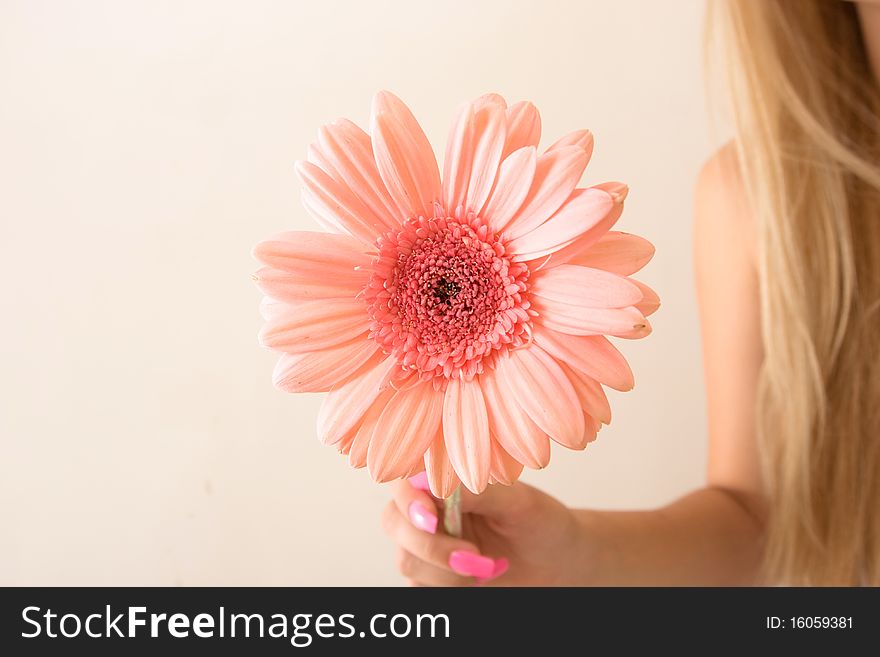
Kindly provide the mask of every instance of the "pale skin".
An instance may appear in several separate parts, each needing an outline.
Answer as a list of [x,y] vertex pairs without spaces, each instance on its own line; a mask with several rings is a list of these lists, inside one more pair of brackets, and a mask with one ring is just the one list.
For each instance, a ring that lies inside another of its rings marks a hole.
[[[529,585],[749,585],[761,583],[760,566],[767,502],[761,481],[759,452],[756,432],[755,395],[762,358],[755,225],[747,206],[734,150],[728,145],[709,160],[700,173],[695,192],[694,261],[703,348],[708,420],[708,456],[706,485],[661,508],[637,511],[603,511],[570,508],[530,485],[491,486],[481,496],[463,493],[464,539],[418,529],[410,518],[411,504],[417,501],[429,510],[442,509],[442,503],[404,480],[393,484],[393,498],[382,514],[383,528],[397,545],[397,565],[408,584],[419,586],[447,586],[485,584],[508,586]],[[459,575],[449,565],[450,554],[457,549],[509,560],[509,570],[487,583]],[[859,12],[874,73],[880,72],[880,4],[859,2]]]

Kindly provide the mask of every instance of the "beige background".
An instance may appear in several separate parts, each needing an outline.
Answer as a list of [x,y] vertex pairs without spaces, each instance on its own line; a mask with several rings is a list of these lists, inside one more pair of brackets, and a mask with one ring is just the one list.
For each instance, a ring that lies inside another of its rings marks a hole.
[[705,451],[703,396],[690,259],[690,205],[695,172],[710,150],[701,73],[702,2],[696,0],[286,1],[0,2],[0,364],[0,584],[396,584],[391,546],[379,530],[378,515],[389,493],[316,440],[312,431],[320,397],[282,395],[269,383],[274,357],[257,345],[259,295],[251,282],[250,246],[274,230],[315,228],[300,206],[292,168],[321,124],[343,115],[365,124],[373,91],[390,88],[409,102],[437,148],[442,148],[453,111],[462,100],[492,90],[538,103],[548,139],[580,126],[594,129],[598,144],[585,182],[624,179],[633,189],[620,227],[652,239],[658,254],[642,275],[664,298],[652,338],[622,345],[638,376],[635,392],[613,395],[615,421],[584,454],[556,450],[550,468],[525,477],[571,504],[621,508],[659,505],[701,482]]

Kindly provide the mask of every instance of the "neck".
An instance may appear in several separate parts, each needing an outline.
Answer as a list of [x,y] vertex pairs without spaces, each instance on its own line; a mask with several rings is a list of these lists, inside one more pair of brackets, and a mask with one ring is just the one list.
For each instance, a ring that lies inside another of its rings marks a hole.
[[880,3],[868,0],[862,0],[856,3],[864,41],[870,63],[875,79],[880,80]]

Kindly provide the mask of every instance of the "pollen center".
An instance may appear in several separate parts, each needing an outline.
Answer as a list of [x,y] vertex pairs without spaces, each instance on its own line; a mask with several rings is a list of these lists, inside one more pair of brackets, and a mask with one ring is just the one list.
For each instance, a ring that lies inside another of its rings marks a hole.
[[458,283],[453,281],[449,281],[444,278],[440,278],[434,288],[434,294],[437,299],[444,303],[454,299],[461,289]]
[[407,369],[418,371],[422,379],[472,378],[494,362],[501,350],[514,348],[527,342],[530,335],[530,311],[526,294],[529,271],[525,264],[511,261],[502,242],[478,215],[448,216],[438,207],[433,218],[411,218],[398,230],[385,235],[378,240],[379,255],[374,263],[372,277],[365,293],[371,319],[370,336]]

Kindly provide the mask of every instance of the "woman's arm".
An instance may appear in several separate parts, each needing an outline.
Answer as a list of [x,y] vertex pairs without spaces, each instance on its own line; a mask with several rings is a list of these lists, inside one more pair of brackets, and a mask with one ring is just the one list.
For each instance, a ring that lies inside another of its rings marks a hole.
[[[437,508],[427,493],[402,482],[384,516],[385,529],[399,543],[399,567],[413,584],[461,584],[474,581],[450,566],[450,554],[460,550],[509,560],[509,569],[495,580],[502,584],[645,585],[727,585],[756,583],[764,518],[764,508],[755,432],[755,393],[761,358],[758,292],[754,252],[754,225],[746,208],[733,150],[728,146],[706,164],[698,180],[695,208],[695,263],[702,330],[709,419],[709,455],[707,485],[660,509],[628,512],[569,510],[536,489],[519,483],[511,487],[493,486],[481,496],[465,495],[466,539],[425,534],[425,524],[413,516],[413,501],[428,510]],[[451,565],[461,566],[460,554]]]
[[707,487],[656,511],[624,513],[578,512],[586,534],[595,538],[597,564],[589,579],[595,583],[694,584],[746,584],[755,582],[760,556],[760,538],[765,516],[755,429],[755,395],[761,359],[758,286],[755,263],[756,229],[747,207],[733,147],[728,144],[705,165],[698,180],[695,202],[694,257],[701,325],[708,410],[709,449]]

